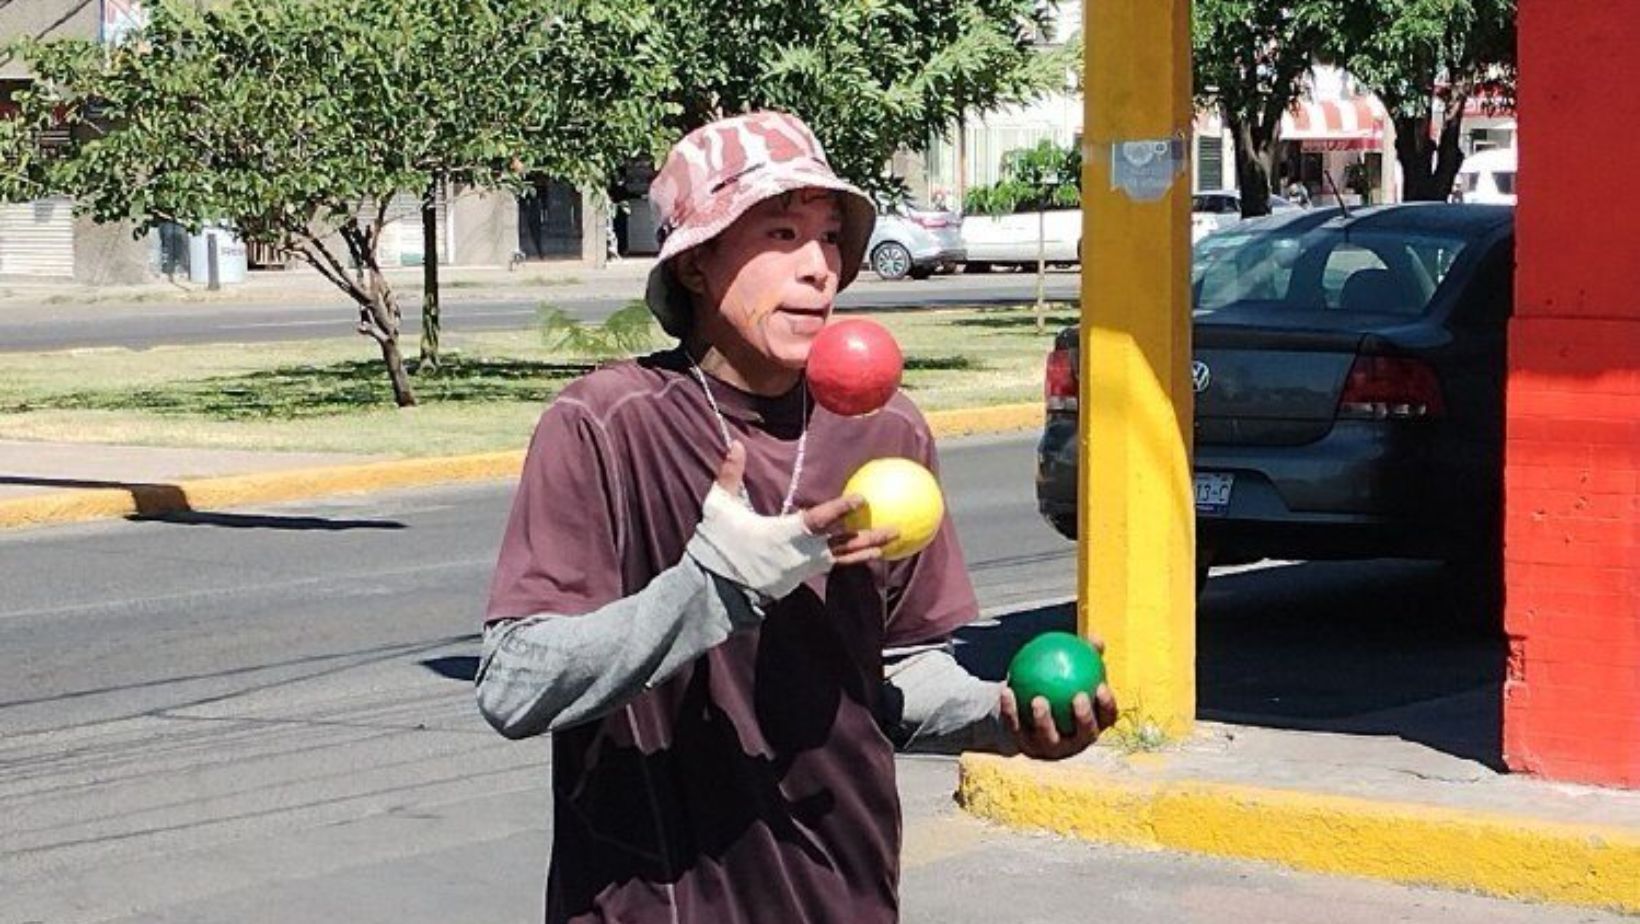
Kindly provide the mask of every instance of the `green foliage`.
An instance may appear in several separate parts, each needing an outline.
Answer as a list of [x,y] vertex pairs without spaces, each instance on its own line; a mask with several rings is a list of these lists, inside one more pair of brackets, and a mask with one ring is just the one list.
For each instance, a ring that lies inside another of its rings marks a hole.
[[983,362],[972,356],[960,354],[930,356],[912,355],[904,358],[903,369],[910,371],[977,371],[987,368]]
[[646,304],[635,300],[598,324],[576,320],[559,308],[543,306],[540,312],[540,327],[543,345],[555,352],[579,356],[610,358],[639,354],[652,349],[655,338],[654,320]]
[[1339,4],[1326,51],[1383,100],[1393,117],[1420,117],[1429,115],[1433,99],[1442,98],[1459,103],[1480,90],[1502,103],[1512,103],[1516,73],[1516,0],[1353,0]]
[[788,0],[659,0],[654,7],[659,30],[652,38],[673,79],[666,93],[668,137],[674,138],[719,116],[765,108],[781,109],[799,115],[817,132],[836,171],[868,190],[893,195],[903,191],[895,179],[884,176],[884,167],[897,148],[921,148],[930,137],[946,133],[963,112],[1032,99],[1064,82],[1066,61],[1038,52],[1032,40],[1047,29],[1048,6],[1032,0]]
[[360,305],[359,330],[379,342],[400,404],[415,403],[397,348],[399,312],[376,258],[387,204],[397,192],[422,193],[449,179],[470,186],[519,189],[534,172],[579,181],[601,180],[630,155],[651,148],[659,119],[656,99],[667,74],[641,40],[654,30],[646,12],[618,4],[547,0],[237,0],[200,9],[184,0],[151,3],[147,28],[112,50],[84,41],[25,42],[21,48],[38,80],[22,97],[22,122],[0,134],[0,154],[22,149],[20,136],[62,114],[75,132],[68,156],[0,177],[0,195],[15,194],[28,182],[68,194],[97,221],[129,221],[139,233],[169,221],[194,231],[211,222],[227,222],[244,238],[308,262]]
[[[1517,75],[1515,0],[1340,0],[1335,28],[1329,33],[1328,53],[1382,100],[1395,123],[1406,198],[1442,200],[1450,193],[1463,157],[1459,142],[1465,103],[1477,96],[1494,108],[1513,105]],[[1437,101],[1444,105],[1445,115],[1438,137],[1430,137]]]
[[1054,144],[1045,138],[1033,147],[1007,152],[1002,161],[1002,178],[993,185],[971,187],[965,196],[964,211],[969,214],[998,215],[1045,210],[1075,208],[1080,204],[1082,159],[1079,151]]
[[42,177],[47,162],[37,143],[37,128],[22,117],[0,117],[0,202],[27,201],[49,194]]
[[1216,108],[1235,139],[1236,170],[1244,217],[1267,213],[1276,144],[1283,116],[1305,90],[1307,73],[1325,48],[1328,30],[1332,28],[1340,0],[1194,0],[1193,39],[1194,91],[1198,108]]
[[1278,120],[1305,89],[1304,76],[1326,47],[1326,38],[1334,26],[1341,0],[1293,0],[1284,3],[1271,0],[1195,0],[1193,7],[1193,58],[1195,97],[1199,107],[1217,106],[1240,119],[1268,122],[1271,114]]
[[370,39],[391,27],[386,10],[346,15],[341,4],[275,3],[264,5],[233,4],[205,14],[174,3],[157,4],[140,42],[126,43],[105,56],[93,43],[72,41],[27,44],[24,51],[40,80],[25,96],[25,112],[59,108],[76,127],[77,148],[53,173],[54,186],[72,194],[96,220],[134,222],[140,231],[170,220],[196,230],[208,222],[230,217],[248,240],[282,245],[314,224],[331,227],[354,216],[361,199],[384,199],[418,181],[381,120],[372,109],[391,108],[393,97]]
[[[521,190],[528,175],[543,174],[578,185],[600,185],[628,159],[653,148],[661,113],[658,97],[669,76],[647,40],[655,24],[640,4],[577,2],[561,0],[385,0],[414,12],[395,82],[408,91],[411,133],[405,140],[416,149],[415,165],[424,172],[473,186]],[[383,0],[343,0],[379,5]]]
[[644,78],[661,79],[652,59],[629,55],[635,39],[651,27],[643,15],[596,3],[577,16],[560,15],[568,4],[549,0],[244,0],[197,11],[192,5],[170,0],[152,5],[147,29],[109,54],[87,42],[25,43],[25,54],[41,81],[24,97],[26,113],[61,110],[80,131],[74,154],[52,172],[53,185],[76,196],[96,219],[133,221],[141,229],[172,220],[194,229],[214,220],[230,219],[246,239],[295,250],[304,241],[362,218],[359,204],[384,202],[398,191],[421,192],[435,175],[479,185],[517,185],[533,170],[571,179],[602,177],[625,155],[650,144]]

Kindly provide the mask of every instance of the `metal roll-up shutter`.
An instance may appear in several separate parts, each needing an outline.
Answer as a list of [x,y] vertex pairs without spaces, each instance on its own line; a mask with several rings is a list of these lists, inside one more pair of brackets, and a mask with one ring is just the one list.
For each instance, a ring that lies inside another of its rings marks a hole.
[[1196,139],[1197,145],[1197,192],[1215,191],[1226,188],[1223,138],[1218,135],[1198,135]]
[[74,225],[71,200],[64,198],[50,198],[21,203],[0,204],[0,276],[8,275],[71,278],[74,273]]

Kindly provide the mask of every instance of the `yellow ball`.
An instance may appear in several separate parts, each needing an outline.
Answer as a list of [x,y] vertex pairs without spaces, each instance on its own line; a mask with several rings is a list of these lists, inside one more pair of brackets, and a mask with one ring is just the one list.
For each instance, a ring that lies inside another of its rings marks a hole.
[[866,502],[845,519],[845,526],[856,531],[879,528],[897,528],[900,536],[882,550],[885,559],[896,560],[914,555],[932,542],[944,518],[944,501],[938,482],[930,471],[915,461],[903,458],[882,458],[866,463],[849,480],[844,489],[844,495],[859,494]]

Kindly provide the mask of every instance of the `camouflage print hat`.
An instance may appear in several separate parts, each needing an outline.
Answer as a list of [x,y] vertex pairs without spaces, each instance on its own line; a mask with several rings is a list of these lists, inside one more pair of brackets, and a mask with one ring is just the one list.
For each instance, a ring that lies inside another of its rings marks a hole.
[[666,332],[680,338],[688,331],[691,308],[689,294],[670,271],[674,257],[717,236],[759,202],[792,191],[811,188],[836,191],[843,216],[839,289],[847,287],[859,272],[875,221],[875,207],[863,192],[838,177],[829,166],[820,143],[806,125],[791,115],[775,112],[759,112],[720,120],[692,131],[673,148],[651,185],[650,197],[661,220],[662,250],[648,281],[646,301]]

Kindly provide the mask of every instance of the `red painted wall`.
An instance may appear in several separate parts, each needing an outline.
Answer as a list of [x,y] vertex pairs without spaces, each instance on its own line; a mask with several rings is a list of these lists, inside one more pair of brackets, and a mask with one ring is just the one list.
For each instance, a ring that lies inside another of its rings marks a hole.
[[1520,16],[1520,145],[1516,318],[1511,327],[1506,462],[1507,630],[1511,646],[1504,721],[1505,758],[1512,768],[1567,780],[1640,788],[1640,183],[1628,179],[1640,152],[1640,0],[1522,0]]

